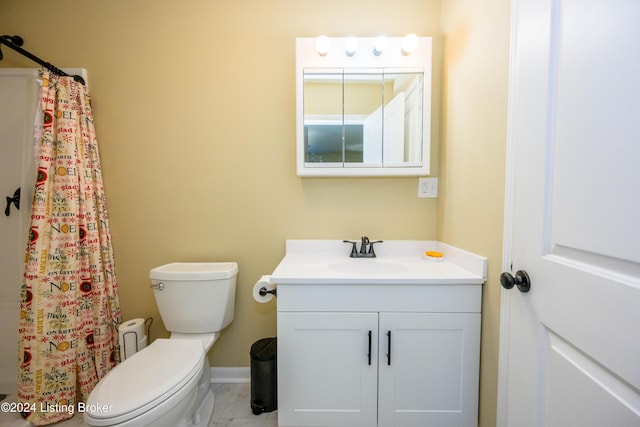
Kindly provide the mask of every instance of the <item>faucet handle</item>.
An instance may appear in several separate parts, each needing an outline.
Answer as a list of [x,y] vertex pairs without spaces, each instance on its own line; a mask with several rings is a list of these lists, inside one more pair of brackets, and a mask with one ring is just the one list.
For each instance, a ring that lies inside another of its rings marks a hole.
[[357,254],[357,242],[355,241],[343,240],[344,243],[348,243],[352,244],[352,247],[350,256],[352,256],[355,254]]
[[373,241],[369,242],[369,253],[373,254],[374,258],[375,257],[374,246],[374,244],[379,243],[383,243],[383,241],[381,240],[376,240],[378,241]]

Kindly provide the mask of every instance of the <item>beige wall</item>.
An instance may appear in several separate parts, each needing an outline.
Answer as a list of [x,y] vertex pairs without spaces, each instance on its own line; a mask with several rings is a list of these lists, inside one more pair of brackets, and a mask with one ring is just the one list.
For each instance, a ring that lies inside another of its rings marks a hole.
[[488,280],[483,288],[482,346],[481,353],[480,426],[495,426],[498,360],[500,298],[500,287],[498,279],[501,269],[503,222],[508,72],[510,0],[444,0],[442,10],[442,30],[444,34],[444,57],[442,99],[442,138],[440,156],[440,185],[441,195],[438,205],[438,239],[483,255],[489,258]]
[[[123,317],[154,316],[153,336],[165,335],[149,286],[148,271],[152,267],[173,261],[236,260],[239,265],[236,317],[210,355],[216,366],[248,366],[248,348],[255,339],[275,334],[275,304],[261,305],[252,300],[251,288],[260,275],[271,272],[283,255],[285,238],[356,238],[363,234],[382,239],[436,238],[436,201],[417,198],[417,178],[343,179],[300,179],[295,174],[295,36],[357,34],[438,34],[439,1],[401,0],[397,2],[288,0],[248,1],[203,1],[113,0],[109,2],[66,0],[56,2],[3,0],[0,21],[3,34],[21,34],[25,40],[25,47],[60,67],[79,66],[88,70],[108,201],[120,289]],[[31,62],[4,48],[3,66],[35,66]]]
[[[4,34],[19,34],[25,38],[25,48],[60,67],[85,67],[88,71],[108,201],[124,319],[153,316],[152,337],[166,336],[148,285],[148,269],[172,261],[236,260],[239,265],[236,317],[209,354],[214,366],[249,366],[248,348],[255,339],[276,334],[275,304],[257,304],[251,297],[252,286],[260,275],[271,272],[283,256],[285,238],[356,238],[364,233],[375,239],[439,239],[489,257],[491,278],[485,287],[481,378],[481,427],[495,426],[499,293],[495,278],[500,269],[506,108],[508,0],[441,0],[422,0],[340,0],[188,1],[113,0],[106,2],[79,0],[38,1],[0,0],[0,26]],[[295,119],[294,40],[295,36],[401,35],[411,32],[434,36],[434,78],[432,171],[441,178],[440,199],[417,199],[417,178],[302,179],[295,176]],[[33,63],[5,48],[1,67],[34,67]]]

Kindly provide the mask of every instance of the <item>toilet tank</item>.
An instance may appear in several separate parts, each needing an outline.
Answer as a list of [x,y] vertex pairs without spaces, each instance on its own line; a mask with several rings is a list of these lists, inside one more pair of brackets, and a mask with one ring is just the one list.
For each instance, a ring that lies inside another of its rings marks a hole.
[[234,319],[235,303],[236,279],[238,271],[237,262],[197,262],[195,263],[171,263],[150,270],[150,277],[154,294],[159,311],[165,327],[169,332],[188,333],[203,333],[220,331]]

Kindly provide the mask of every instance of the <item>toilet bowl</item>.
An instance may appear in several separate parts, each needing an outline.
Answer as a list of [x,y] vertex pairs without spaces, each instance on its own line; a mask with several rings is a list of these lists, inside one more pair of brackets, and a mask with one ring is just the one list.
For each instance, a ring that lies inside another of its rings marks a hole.
[[122,426],[161,425],[174,426],[180,424],[174,419],[169,419],[166,415],[170,412],[179,413],[175,409],[193,402],[197,384],[203,372],[205,356],[202,345],[197,341],[185,340],[157,339],[146,349],[135,354],[105,376],[94,389],[86,403],[86,409],[84,413],[85,422],[92,426]]
[[110,371],[94,388],[82,409],[85,423],[90,426],[134,426],[175,427],[208,426],[213,414],[214,396],[210,386],[210,370],[207,353],[219,335],[219,331],[233,321],[235,300],[236,263],[173,263],[151,270],[150,275],[155,296],[163,322],[168,331],[172,332],[170,339],[156,339],[152,344],[125,360]]

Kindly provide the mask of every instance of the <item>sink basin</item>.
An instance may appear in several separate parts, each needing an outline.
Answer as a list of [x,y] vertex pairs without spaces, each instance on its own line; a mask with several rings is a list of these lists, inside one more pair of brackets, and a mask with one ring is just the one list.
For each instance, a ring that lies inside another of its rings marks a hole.
[[[306,284],[315,285],[380,284],[384,285],[445,284],[471,284],[483,283],[486,276],[486,259],[442,243],[430,241],[400,241],[386,240],[376,248],[377,258],[349,258],[349,252],[351,248],[341,240],[287,240],[285,256],[271,275],[271,281],[279,286]],[[437,250],[446,254],[447,258],[442,262],[433,262],[425,259],[421,256],[428,250]]]
[[378,259],[351,259],[346,261],[335,262],[328,265],[329,268],[339,272],[351,274],[372,275],[399,274],[407,271],[408,267],[400,263],[376,260]]

